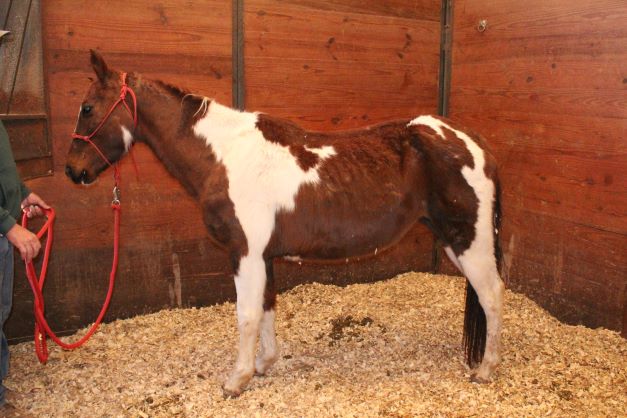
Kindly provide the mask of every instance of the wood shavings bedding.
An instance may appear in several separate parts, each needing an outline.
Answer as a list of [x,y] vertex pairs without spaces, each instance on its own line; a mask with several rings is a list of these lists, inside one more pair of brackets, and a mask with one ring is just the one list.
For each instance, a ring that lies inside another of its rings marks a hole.
[[17,405],[33,414],[51,417],[376,417],[440,416],[445,417],[489,416],[627,416],[627,342],[615,332],[563,325],[525,297],[508,291],[506,297],[503,338],[503,360],[492,383],[484,385],[471,384],[460,346],[463,320],[464,278],[418,273],[406,273],[388,281],[344,287],[316,284],[302,285],[278,297],[277,331],[282,357],[266,377],[255,377],[239,399],[223,399],[221,386],[235,360],[238,337],[233,303],[199,309],[177,309],[105,324],[85,347],[70,353],[53,346],[48,365],[38,365],[30,342],[12,346],[11,374],[5,385],[26,395]]

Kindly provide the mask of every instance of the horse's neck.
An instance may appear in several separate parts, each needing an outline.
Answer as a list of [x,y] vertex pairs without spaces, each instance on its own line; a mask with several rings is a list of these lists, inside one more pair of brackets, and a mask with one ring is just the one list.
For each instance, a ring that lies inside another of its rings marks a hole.
[[193,111],[190,116],[189,103],[187,99],[183,100],[181,96],[173,93],[163,86],[153,83],[145,82],[136,89],[138,103],[139,127],[137,140],[146,143],[173,176],[179,180],[192,196],[198,196],[206,179],[210,174],[210,162],[214,157],[204,141],[196,137],[192,131]]

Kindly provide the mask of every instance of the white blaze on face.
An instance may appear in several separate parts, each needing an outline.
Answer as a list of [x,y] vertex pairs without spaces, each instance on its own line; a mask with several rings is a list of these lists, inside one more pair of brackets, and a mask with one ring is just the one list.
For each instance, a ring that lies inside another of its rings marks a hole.
[[[465,144],[473,159],[474,169],[464,165],[461,172],[468,184],[473,188],[478,200],[478,207],[477,220],[475,224],[475,237],[470,248],[459,257],[460,261],[465,257],[472,257],[475,263],[479,262],[483,267],[494,263],[494,242],[492,220],[492,215],[495,192],[494,182],[486,176],[484,171],[485,159],[483,150],[464,132],[454,129],[444,122],[432,116],[427,115],[418,117],[410,122],[409,125],[423,125],[431,128],[445,140],[445,136],[442,128],[446,128],[452,131]],[[484,259],[489,255],[489,260]]]
[[128,152],[133,143],[134,138],[130,131],[124,126],[121,126],[122,133],[122,137],[124,144],[126,153],[127,152]]

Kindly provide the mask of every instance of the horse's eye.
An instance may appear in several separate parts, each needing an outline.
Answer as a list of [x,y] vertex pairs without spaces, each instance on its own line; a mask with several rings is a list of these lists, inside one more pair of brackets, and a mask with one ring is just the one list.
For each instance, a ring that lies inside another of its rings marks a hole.
[[82,114],[86,116],[90,114],[92,110],[92,106],[90,105],[83,105],[82,108]]

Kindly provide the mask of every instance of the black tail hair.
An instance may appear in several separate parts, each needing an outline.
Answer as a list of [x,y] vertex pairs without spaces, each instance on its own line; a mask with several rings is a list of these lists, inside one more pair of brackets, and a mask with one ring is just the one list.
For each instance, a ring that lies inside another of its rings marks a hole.
[[482,362],[485,349],[487,332],[486,323],[486,318],[485,313],[479,302],[478,295],[471,285],[467,280],[466,287],[466,300],[464,324],[463,343],[466,359],[466,361],[471,368]]

